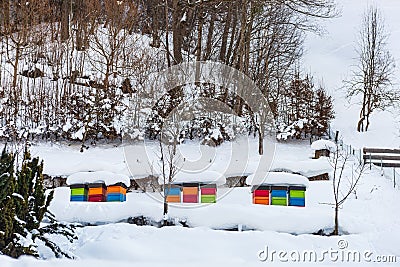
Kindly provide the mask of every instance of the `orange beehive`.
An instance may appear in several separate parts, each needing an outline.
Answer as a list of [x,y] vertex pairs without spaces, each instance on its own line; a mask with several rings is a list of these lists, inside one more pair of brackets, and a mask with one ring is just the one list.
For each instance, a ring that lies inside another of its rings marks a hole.
[[258,204],[269,205],[269,197],[255,197],[254,196],[253,201],[254,204]]
[[101,187],[96,187],[98,188],[89,188],[89,195],[105,195],[106,191],[105,189]]
[[88,192],[88,201],[91,202],[104,202],[106,201],[107,191],[106,185],[103,183],[90,183],[92,184],[88,184],[89,189]]
[[118,185],[119,186],[112,185],[114,186],[108,186],[107,189],[107,193],[115,193],[126,194],[127,189],[123,187]]
[[168,201],[166,202],[173,203],[180,203],[181,201],[181,200],[180,196],[174,195],[168,195],[166,199]]
[[115,184],[114,184],[107,186],[107,201],[110,202],[122,202],[126,201],[126,196],[127,188],[125,184],[123,183],[117,183]]
[[183,194],[186,195],[198,195],[198,191],[199,191],[198,187],[183,187]]

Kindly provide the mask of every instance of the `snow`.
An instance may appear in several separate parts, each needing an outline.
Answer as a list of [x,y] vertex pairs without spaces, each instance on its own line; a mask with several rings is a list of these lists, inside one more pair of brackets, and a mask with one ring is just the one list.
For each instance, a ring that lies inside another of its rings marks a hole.
[[81,153],[80,150],[80,146],[67,146],[60,144],[48,144],[40,143],[31,147],[31,153],[33,157],[39,157],[44,160],[44,168],[43,172],[51,176],[67,176],[79,172],[107,171],[115,173],[122,174],[129,176],[130,174],[124,161],[123,147],[99,147],[91,148]]
[[293,161],[283,160],[275,161],[271,167],[271,171],[280,171],[297,173],[309,178],[315,176],[327,173],[330,174],[333,170],[332,166],[327,158],[322,157],[318,159],[312,159]]
[[301,185],[307,187],[308,187],[309,182],[307,178],[301,175],[288,173],[284,172],[268,172],[266,176],[264,177],[257,176],[253,174],[247,177],[246,182],[246,184],[251,185],[269,184],[272,185]]
[[[232,232],[214,231],[205,228],[191,229],[176,227],[167,227],[159,229],[148,227],[141,227],[122,223],[122,224],[93,227],[86,227],[79,230],[80,241],[75,244],[73,249],[80,259],[74,261],[65,259],[42,261],[36,260],[31,257],[22,257],[17,261],[1,255],[0,260],[6,267],[20,267],[37,266],[50,267],[55,266],[64,267],[89,266],[106,267],[115,264],[122,267],[137,266],[147,267],[152,266],[229,266],[233,267],[240,266],[281,266],[276,254],[275,259],[272,263],[271,258],[265,262],[258,261],[258,253],[267,246],[271,250],[293,251],[314,250],[320,254],[325,249],[337,250],[339,241],[343,237],[335,237],[329,238],[311,235],[307,236],[296,236],[273,232],[246,232],[238,233]],[[349,244],[351,250],[367,250],[374,251],[375,255],[382,253],[380,249],[383,245],[375,246],[367,242],[365,238],[357,236],[350,236],[345,239]],[[328,259],[322,263],[318,263],[318,266],[354,266],[354,263],[339,262],[333,263]],[[381,241],[389,241],[387,236],[380,237],[373,233],[370,237],[374,244]],[[296,262],[295,266],[310,266],[309,262]],[[380,266],[370,262],[370,266]],[[287,266],[288,263],[282,265]]]
[[180,21],[181,22],[186,22],[187,18],[187,12],[185,12],[182,17]]
[[12,196],[19,198],[19,199],[24,201],[24,199],[22,195],[17,193],[12,193]]
[[[106,145],[95,147],[91,147],[83,152],[80,152],[81,146],[77,145],[66,146],[61,144],[47,144],[43,143],[33,144],[31,148],[33,157],[39,157],[44,160],[44,173],[53,176],[67,176],[77,172],[104,171],[109,171],[135,177],[137,179],[143,178],[153,174],[157,174],[161,173],[161,165],[159,157],[159,143],[150,141],[140,141],[133,144],[129,144],[115,147]],[[179,146],[179,155],[183,162],[178,168],[182,171],[191,172],[214,171],[222,174],[226,177],[246,175],[258,171],[267,172],[273,159],[276,147],[276,143],[269,140],[264,141],[264,150],[265,152],[263,156],[258,156],[258,142],[257,138],[250,137],[248,138],[238,138],[232,142],[226,142],[217,147],[202,145],[197,142],[186,141],[184,146]]]
[[329,140],[316,140],[318,141],[314,141],[311,145],[311,148],[314,150],[319,150],[326,149],[332,152],[335,152],[336,150],[337,145],[333,142]]
[[83,127],[81,127],[77,132],[73,133],[71,137],[74,139],[82,140],[83,138],[83,136],[85,132],[85,128]]
[[[328,229],[333,227],[333,211],[332,206],[325,204],[333,201],[331,181],[318,181],[310,182],[306,194],[306,208],[256,205],[251,204],[251,188],[219,189],[217,203],[210,205],[169,205],[169,218],[177,218],[187,221],[192,228],[174,227],[166,227],[159,229],[147,226],[137,226],[124,223],[114,223],[130,216],[144,215],[157,220],[162,219],[162,204],[156,193],[127,193],[127,203],[68,203],[68,188],[56,188],[55,198],[51,205],[51,210],[59,220],[74,222],[99,223],[99,226],[88,226],[78,229],[79,239],[72,244],[65,243],[65,247],[78,257],[78,261],[60,260],[52,260],[40,262],[24,257],[18,262],[2,257],[0,261],[19,267],[17,264],[48,266],[57,262],[57,266],[79,266],[86,265],[107,266],[116,261],[120,265],[137,263],[141,266],[165,265],[180,266],[191,262],[202,266],[207,265],[254,266],[269,263],[259,261],[256,254],[266,246],[270,249],[293,251],[314,250],[320,252],[326,249],[337,249],[339,240],[348,242],[350,250],[371,251],[376,255],[393,255],[400,256],[400,249],[397,244],[400,234],[399,230],[400,221],[395,203],[399,203],[400,197],[398,189],[394,189],[389,181],[380,175],[379,170],[374,169],[366,172],[357,189],[357,199],[353,194],[343,207],[340,214],[341,230],[352,233],[336,237],[326,237],[309,234],[320,229]],[[223,229],[240,225],[244,228],[256,229],[256,231],[235,232],[217,231],[212,229]],[[354,266],[345,262],[331,263],[327,265],[336,264]]]
[[130,178],[127,176],[122,174],[118,174],[106,171],[97,171],[95,172],[78,172],[68,176],[66,183],[69,185],[76,184],[94,183],[98,183],[102,182],[106,184],[107,185],[112,185],[120,182],[126,185],[126,186],[130,186]]
[[[182,171],[177,173],[174,179],[173,183],[197,182],[204,183],[214,183],[218,185],[222,185],[226,183],[226,179],[225,176],[217,172],[213,171],[208,171],[196,172],[192,173]],[[160,177],[160,184],[162,183],[162,179]]]
[[[219,188],[217,194],[217,202],[213,204],[189,203],[169,203],[168,217],[187,221],[191,227],[205,227],[213,229],[223,229],[233,227],[241,224],[251,229],[262,231],[275,231],[296,234],[310,233],[326,227],[332,227],[333,222],[331,208],[317,203],[322,202],[331,202],[330,186],[326,184],[316,183],[314,187],[306,191],[306,207],[288,207],[256,205],[252,204],[252,195],[250,187],[233,189],[225,188]],[[142,215],[160,221],[163,217],[163,204],[161,195],[157,193],[147,193],[135,192],[127,193],[127,201],[115,203],[109,202],[100,203],[82,202],[69,202],[69,188],[57,188],[50,209],[55,215],[57,219],[63,221],[96,224],[105,224],[119,222],[131,217]],[[292,220],[300,224],[292,224]]]
[[[78,239],[72,243],[57,241],[64,249],[76,256],[78,260],[52,259],[43,248],[39,251],[50,259],[41,262],[29,257],[21,257],[18,261],[0,255],[0,266],[13,267],[65,266],[72,267],[86,265],[104,267],[117,262],[119,266],[130,266],[135,263],[141,266],[182,266],[192,262],[191,266],[217,265],[244,266],[264,266],[270,262],[260,262],[256,254],[267,246],[271,249],[292,251],[313,249],[320,252],[326,249],[337,248],[338,240],[346,240],[351,250],[371,250],[377,255],[393,255],[400,256],[400,249],[397,244],[400,237],[399,227],[398,206],[400,199],[399,189],[394,188],[389,176],[380,177],[380,170],[373,168],[364,174],[356,191],[345,203],[340,211],[340,225],[344,235],[337,237],[326,237],[310,234],[322,229],[333,229],[333,198],[331,181],[317,181],[309,182],[306,194],[306,208],[256,205],[252,204],[251,187],[229,188],[220,187],[217,194],[217,204],[170,204],[168,218],[186,221],[191,228],[177,227],[158,228],[147,226],[139,226],[123,223],[127,218],[142,215],[158,221],[163,218],[163,206],[160,193],[127,192],[127,202],[111,203],[69,202],[69,188],[56,188],[50,208],[58,220],[66,222],[78,222],[98,225],[77,228]],[[302,166],[305,161],[320,167],[328,158],[315,160],[309,158],[312,152],[311,147],[305,142],[278,144],[273,166],[287,166],[293,169]],[[92,155],[88,158],[112,165],[120,148],[96,148],[75,155]],[[59,154],[58,163],[62,159],[64,166],[74,166],[68,161],[77,162],[70,150],[66,149],[66,158]],[[232,232],[217,230],[231,228],[254,229],[254,231]],[[186,144],[179,149],[187,156],[186,152],[193,149],[193,144]],[[35,151],[40,151],[48,160],[54,153],[53,149],[46,157],[42,147],[35,146]],[[280,173],[273,176],[294,177]],[[196,155],[192,153],[188,160],[194,160]],[[349,176],[350,169],[345,169],[345,176]],[[340,265],[353,265],[340,261]],[[334,263],[326,262],[330,267]],[[229,151],[226,146],[222,149]]]

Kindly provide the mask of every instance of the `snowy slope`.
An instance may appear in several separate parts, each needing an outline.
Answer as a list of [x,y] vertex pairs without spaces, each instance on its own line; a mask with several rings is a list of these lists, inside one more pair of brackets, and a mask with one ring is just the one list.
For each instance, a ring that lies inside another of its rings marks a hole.
[[[388,47],[397,62],[397,67],[400,63],[400,51],[398,47],[400,40],[399,20],[400,4],[399,0],[338,0],[339,7],[342,12],[340,17],[327,21],[320,21],[320,24],[326,28],[326,34],[321,37],[313,34],[309,34],[305,44],[307,52],[304,58],[304,62],[307,70],[314,74],[317,81],[322,81],[334,99],[336,117],[332,124],[333,130],[339,130],[346,143],[350,144],[354,147],[372,146],[385,147],[400,147],[400,123],[399,110],[391,110],[372,114],[371,121],[370,131],[366,133],[356,133],[356,128],[360,106],[356,104],[356,101],[349,102],[345,97],[345,90],[342,81],[349,78],[352,69],[357,62],[356,60],[357,54],[355,50],[363,13],[370,4],[375,5],[380,9],[385,19],[385,25],[387,30],[390,35]],[[399,87],[400,68],[396,68],[394,86]]]

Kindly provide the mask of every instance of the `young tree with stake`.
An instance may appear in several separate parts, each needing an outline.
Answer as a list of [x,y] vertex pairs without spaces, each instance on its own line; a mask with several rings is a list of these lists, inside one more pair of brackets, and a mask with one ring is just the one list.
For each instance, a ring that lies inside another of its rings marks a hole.
[[346,168],[350,168],[351,160],[351,154],[346,151],[338,149],[340,148],[337,145],[332,161],[333,173],[332,186],[334,198],[334,202],[333,204],[335,213],[334,218],[334,228],[333,235],[339,235],[339,210],[351,194],[355,191],[356,187],[362,176],[364,169],[364,165],[358,165],[354,171],[352,167],[350,174],[346,173]]

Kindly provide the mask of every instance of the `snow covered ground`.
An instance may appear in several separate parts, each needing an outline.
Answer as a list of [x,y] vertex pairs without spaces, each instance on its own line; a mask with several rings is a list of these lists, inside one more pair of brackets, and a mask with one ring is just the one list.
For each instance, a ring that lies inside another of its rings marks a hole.
[[[232,266],[247,265],[252,266],[282,263],[278,257],[269,255],[265,262],[261,261],[265,255],[262,251],[268,246],[268,252],[280,251],[304,253],[313,250],[320,260],[325,250],[352,251],[363,253],[372,253],[368,259],[361,258],[360,262],[377,260],[376,256],[384,255],[397,257],[400,262],[400,249],[397,244],[400,237],[400,220],[397,203],[400,203],[400,189],[392,187],[392,181],[381,174],[379,169],[374,168],[371,170],[367,169],[356,191],[344,205],[340,212],[340,224],[343,235],[336,237],[325,237],[311,234],[321,229],[331,230],[334,224],[332,202],[333,198],[331,181],[316,181],[310,182],[306,192],[306,208],[252,205],[250,187],[233,189],[219,188],[217,204],[170,204],[169,217],[180,221],[185,220],[191,228],[176,226],[159,228],[148,226],[137,226],[121,222],[130,217],[143,215],[158,221],[162,219],[162,204],[159,193],[127,193],[127,202],[117,203],[99,203],[69,202],[69,188],[57,188],[50,208],[59,220],[98,225],[81,227],[77,232],[79,239],[72,244],[60,238],[59,243],[63,248],[77,257],[77,261],[57,260],[45,249],[41,249],[42,257],[49,260],[39,261],[26,257],[16,261],[6,257],[0,257],[1,266],[108,266],[115,263],[121,266],[130,266],[136,264],[143,266],[155,266],[160,265],[173,266],[228,265]],[[47,162],[58,164],[58,172],[67,166],[76,166],[80,160],[93,159],[86,166],[109,168],[111,166],[124,166],[122,148],[98,148],[75,154],[73,148],[65,149],[57,146],[40,145],[33,147],[33,151]],[[319,162],[326,159],[313,160],[311,146],[305,141],[277,145],[274,164],[285,162]],[[319,264],[330,266],[337,263],[354,265],[352,261],[327,258]],[[221,230],[236,227],[251,231],[234,232]],[[300,261],[300,266],[310,265],[307,259]],[[193,144],[181,147],[184,151],[192,149]],[[58,153],[58,159],[63,158],[62,162],[54,160],[54,153]],[[48,164],[48,170],[57,169],[56,165]],[[227,153],[227,147],[217,153]],[[350,168],[346,168],[346,175],[350,176]],[[343,249],[338,248],[344,244],[349,247]]]
[[[28,266],[107,266],[114,264],[121,266],[139,265],[144,266],[205,266],[256,266],[275,265],[286,259],[290,263],[300,254],[300,266],[309,266],[308,253],[303,260],[304,253],[315,252],[320,265],[331,266],[339,264],[354,266],[353,260],[342,259],[344,253],[359,252],[361,256],[359,265],[379,260],[378,256],[397,256],[397,265],[400,259],[400,247],[398,247],[400,219],[397,205],[400,201],[400,191],[393,188],[390,180],[380,176],[379,170],[366,171],[357,189],[357,197],[353,194],[340,212],[340,220],[342,231],[350,233],[335,237],[326,237],[310,234],[318,230],[333,227],[333,209],[328,204],[332,199],[331,184],[328,180],[311,182],[306,194],[307,202],[305,208],[252,205],[250,188],[224,189],[220,189],[218,203],[204,206],[176,205],[170,207],[170,217],[185,219],[192,228],[186,228],[178,226],[158,228],[149,226],[140,226],[115,222],[129,216],[144,215],[158,220],[162,218],[162,203],[157,200],[155,194],[137,193],[127,193],[127,203],[70,203],[68,188],[58,188],[51,209],[60,220],[72,222],[105,223],[98,226],[88,226],[78,229],[79,239],[72,244],[62,240],[59,241],[62,247],[75,255],[79,259],[74,261],[64,259],[60,260],[52,259],[48,251],[42,249],[42,256],[51,258],[46,261],[23,257],[17,261],[0,255],[1,266],[11,267]],[[215,230],[232,227],[239,224],[255,230],[236,232]],[[332,260],[327,256],[321,261],[325,251],[338,251],[336,256],[332,256]],[[272,251],[282,251],[294,254],[280,258]],[[375,262],[370,266],[384,266],[389,265]],[[267,250],[269,255],[265,262],[259,259],[265,259]]]

